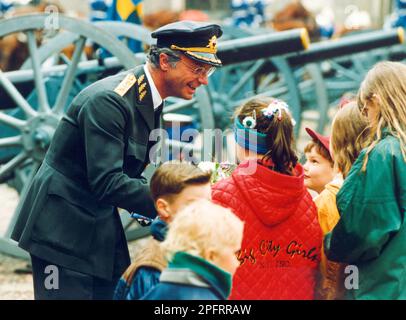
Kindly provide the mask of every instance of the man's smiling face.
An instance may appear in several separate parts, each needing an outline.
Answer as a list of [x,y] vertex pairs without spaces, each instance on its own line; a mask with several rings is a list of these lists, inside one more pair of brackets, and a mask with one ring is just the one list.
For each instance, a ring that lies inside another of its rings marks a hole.
[[192,99],[195,92],[197,88],[201,85],[208,85],[208,74],[211,70],[212,67],[209,65],[197,62],[189,58],[182,54],[180,60],[181,61],[176,62],[176,66],[172,67],[167,73],[167,91],[170,96],[178,97],[189,100]]

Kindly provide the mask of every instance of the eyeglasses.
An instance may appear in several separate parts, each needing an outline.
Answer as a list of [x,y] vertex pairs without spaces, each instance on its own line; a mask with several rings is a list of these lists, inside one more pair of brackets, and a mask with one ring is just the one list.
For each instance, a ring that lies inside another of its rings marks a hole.
[[208,68],[206,68],[201,66],[199,67],[193,66],[190,64],[181,59],[180,62],[181,62],[191,70],[194,75],[201,77],[209,77],[213,74],[217,67],[211,66]]

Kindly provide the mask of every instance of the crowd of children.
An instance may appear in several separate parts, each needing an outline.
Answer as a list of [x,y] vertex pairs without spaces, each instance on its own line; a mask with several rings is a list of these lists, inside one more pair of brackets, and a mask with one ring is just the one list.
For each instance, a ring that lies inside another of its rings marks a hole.
[[[304,150],[306,161],[303,166],[299,163],[294,140],[294,123],[287,104],[279,99],[269,98],[258,98],[250,100],[237,109],[234,116],[234,132],[238,165],[231,175],[211,185],[210,181],[211,173],[187,163],[165,163],[155,171],[150,184],[151,193],[159,216],[151,225],[152,236],[139,241],[136,257],[117,285],[114,299],[172,299],[304,299],[406,299],[406,96],[406,66],[396,62],[380,62],[369,71],[359,90],[357,99],[347,101],[339,108],[332,122],[331,135],[327,137],[307,128],[311,140]],[[346,286],[346,268],[349,264],[357,272],[356,285]],[[309,190],[316,193],[313,199]]]

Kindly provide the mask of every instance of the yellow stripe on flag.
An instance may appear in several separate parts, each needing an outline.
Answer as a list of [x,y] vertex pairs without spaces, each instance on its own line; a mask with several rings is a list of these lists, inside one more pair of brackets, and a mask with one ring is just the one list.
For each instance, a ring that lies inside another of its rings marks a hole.
[[120,16],[123,21],[126,21],[129,16],[135,11],[136,7],[131,0],[117,0],[117,12]]

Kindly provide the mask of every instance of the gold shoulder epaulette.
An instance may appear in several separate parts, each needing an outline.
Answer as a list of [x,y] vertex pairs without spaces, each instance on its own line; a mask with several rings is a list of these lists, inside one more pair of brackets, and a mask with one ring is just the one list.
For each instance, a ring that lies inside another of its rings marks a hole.
[[114,90],[115,92],[121,96],[124,96],[127,92],[137,81],[137,80],[134,74],[128,74],[119,84]]

